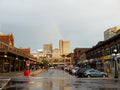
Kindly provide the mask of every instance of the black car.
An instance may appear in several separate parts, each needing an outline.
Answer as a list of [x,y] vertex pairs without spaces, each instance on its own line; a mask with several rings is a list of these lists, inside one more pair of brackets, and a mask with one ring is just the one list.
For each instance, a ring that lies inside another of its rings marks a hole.
[[76,76],[80,77],[84,77],[84,72],[89,68],[82,68],[78,69],[78,71],[76,72]]

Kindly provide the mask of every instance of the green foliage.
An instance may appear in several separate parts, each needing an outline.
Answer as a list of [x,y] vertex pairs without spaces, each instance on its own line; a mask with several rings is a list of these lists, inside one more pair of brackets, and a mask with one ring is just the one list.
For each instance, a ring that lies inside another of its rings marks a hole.
[[25,69],[29,69],[29,65],[28,67],[26,64]]
[[42,60],[43,65],[48,65],[50,63],[46,60]]

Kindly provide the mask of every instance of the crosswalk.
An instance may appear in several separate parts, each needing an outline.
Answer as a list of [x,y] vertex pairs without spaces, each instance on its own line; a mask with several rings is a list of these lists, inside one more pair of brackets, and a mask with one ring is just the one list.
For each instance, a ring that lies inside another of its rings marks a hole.
[[0,90],[2,90],[7,84],[10,80],[10,78],[4,78],[6,79],[1,78],[0,81]]

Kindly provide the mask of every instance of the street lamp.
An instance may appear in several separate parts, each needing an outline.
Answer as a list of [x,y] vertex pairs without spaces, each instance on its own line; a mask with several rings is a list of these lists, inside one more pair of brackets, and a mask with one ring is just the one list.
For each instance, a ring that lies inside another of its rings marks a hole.
[[114,78],[118,78],[118,71],[117,58],[117,49],[114,49],[113,52],[112,56],[113,56],[114,63],[115,67],[115,74]]

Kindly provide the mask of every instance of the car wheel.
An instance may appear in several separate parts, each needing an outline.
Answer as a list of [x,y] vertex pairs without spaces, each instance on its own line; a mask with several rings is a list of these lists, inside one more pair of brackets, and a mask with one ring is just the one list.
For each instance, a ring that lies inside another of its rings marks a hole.
[[107,75],[102,75],[103,78],[107,77],[105,76]]
[[86,76],[89,78],[92,76],[88,75]]

